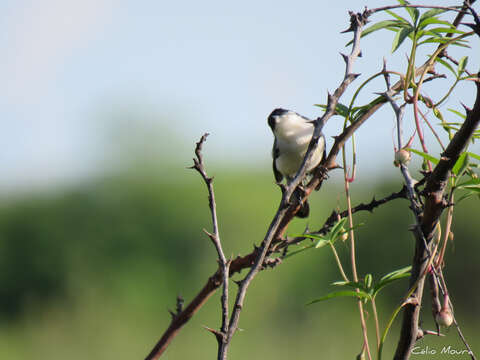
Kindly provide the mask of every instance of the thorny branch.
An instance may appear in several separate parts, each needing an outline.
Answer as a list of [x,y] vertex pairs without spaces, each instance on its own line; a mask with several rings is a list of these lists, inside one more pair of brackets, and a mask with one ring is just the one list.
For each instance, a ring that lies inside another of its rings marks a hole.
[[[401,334],[394,359],[408,359],[412,349],[418,337],[418,325],[423,288],[428,263],[431,262],[429,246],[434,236],[436,226],[444,209],[449,206],[444,201],[444,192],[452,169],[461,153],[465,149],[480,121],[480,85],[476,82],[477,92],[474,108],[467,111],[466,119],[443,153],[439,162],[427,179],[423,194],[425,198],[425,204],[419,207],[413,191],[409,191],[412,206],[417,222],[414,233],[416,238],[416,244],[414,257],[412,265],[412,273],[409,286],[417,286],[412,295],[417,301],[405,305]],[[401,165],[401,169],[410,190],[409,182],[411,178],[405,165]],[[400,123],[401,123],[401,113],[390,97],[389,99]],[[475,360],[474,354],[470,351],[470,356]],[[464,341],[465,345],[470,350],[468,344]]]
[[[362,28],[367,20],[367,13],[359,14],[350,13],[351,17],[351,25],[348,31],[354,31],[354,41],[351,54],[347,56],[343,56],[346,63],[346,72],[343,80],[332,96],[328,95],[328,101],[327,110],[321,118],[316,120],[314,132],[306,154],[300,168],[292,182],[288,184],[283,194],[279,208],[274,218],[260,247],[259,252],[253,264],[245,278],[239,282],[239,286],[229,325],[225,347],[227,350],[231,340],[237,329],[240,315],[247,290],[250,284],[262,267],[272,242],[281,228],[282,223],[289,209],[291,208],[290,203],[292,194],[305,176],[308,161],[311,157],[320,137],[322,127],[329,118],[334,114],[336,106],[340,97],[348,86],[358,75],[352,73],[351,70],[354,61],[360,53],[360,48],[359,44]],[[299,206],[295,206],[295,212],[298,211]]]
[[[252,278],[258,271],[270,266],[274,266],[279,263],[276,259],[265,258],[274,251],[278,251],[304,239],[299,238],[291,239],[284,239],[283,235],[289,223],[293,218],[301,205],[290,203],[290,198],[295,188],[283,194],[280,206],[271,224],[261,247],[255,247],[252,252],[244,256],[239,256],[230,261],[228,271],[229,277],[246,268],[251,268]],[[183,326],[203,305],[225,280],[219,268],[208,280],[204,286],[190,304],[173,318],[169,326],[146,359],[158,359]],[[315,175],[308,184],[305,191],[304,199],[308,198],[311,192],[321,186],[324,179],[324,175],[330,170],[337,168],[336,158],[340,150],[345,143],[362,124],[382,106],[388,101],[383,95],[373,100],[374,105],[366,112],[337,136],[329,154],[322,162]],[[306,162],[317,142],[323,126],[333,114],[339,98],[345,89],[358,75],[349,72],[354,59],[360,52],[354,53],[354,50],[359,51],[358,45],[360,36],[358,32],[354,32],[355,41],[350,56],[344,58],[347,64],[345,78],[335,92],[333,96],[329,94],[327,110],[324,116],[316,120],[315,132],[303,163],[295,179],[295,184],[298,185],[305,174]],[[456,27],[460,23],[468,8],[475,0],[465,0],[464,5],[452,24]],[[375,200],[371,201],[376,205],[371,206],[362,204],[352,209],[353,212],[372,209],[377,206],[383,204],[381,199],[377,205]],[[382,8],[370,10],[365,9],[364,14],[351,14],[352,18],[359,15],[366,21],[370,13],[382,11]],[[327,231],[335,221],[332,214],[319,232]],[[392,96],[402,89],[403,85],[401,80],[392,86]],[[397,195],[393,194],[391,199],[385,198],[385,202],[398,198],[407,196],[404,187]],[[419,74],[425,70],[427,62],[415,70],[415,74]],[[276,245],[273,247],[264,246],[268,243]],[[240,283],[240,287],[245,282],[246,278]],[[242,308],[238,307],[238,314]]]
[[211,233],[204,229],[204,232],[208,235],[215,247],[218,255],[218,260],[221,272],[223,283],[223,290],[221,298],[222,314],[222,319],[220,332],[209,328],[206,329],[215,335],[219,345],[218,348],[218,359],[221,360],[226,358],[226,353],[224,350],[224,345],[227,339],[226,335],[228,328],[228,308],[229,268],[231,261],[226,259],[222,247],[220,239],[214,192],[213,187],[213,179],[208,177],[203,163],[202,146],[209,134],[205,133],[201,138],[199,142],[197,142],[195,151],[196,157],[193,159],[194,165],[190,167],[198,171],[202,177],[208,189],[209,199],[209,204],[212,220],[213,232]]

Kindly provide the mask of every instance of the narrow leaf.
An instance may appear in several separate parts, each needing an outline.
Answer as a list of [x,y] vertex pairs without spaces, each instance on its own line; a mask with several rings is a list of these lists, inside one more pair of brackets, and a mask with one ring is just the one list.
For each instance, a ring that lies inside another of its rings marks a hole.
[[464,186],[476,185],[480,185],[480,179],[478,178],[473,178],[471,179],[457,185],[456,184],[456,188],[462,188]]
[[468,62],[468,58],[466,55],[459,60],[458,69],[458,76],[462,76],[461,75],[465,70],[466,66]]
[[392,11],[388,10],[386,10],[386,12],[398,20],[402,23],[406,25],[412,26],[411,25],[405,18],[404,18],[400,16]]
[[310,244],[310,245],[303,247],[300,249],[287,253],[288,254],[284,256],[283,259],[286,259],[293,256],[310,249],[314,247],[316,245],[314,244]]
[[447,109],[449,111],[455,114],[464,119],[466,119],[466,115],[460,112],[453,109],[449,109],[451,108]]
[[353,297],[363,299],[361,298],[367,299],[370,297],[367,293],[360,291],[359,292],[355,291],[341,291],[337,292],[333,292],[326,295],[317,299],[313,300],[305,305],[310,305],[319,302],[334,298],[341,297]]
[[434,115],[443,122],[444,122],[444,120],[443,116],[440,111],[437,107],[434,107],[433,110]]
[[[428,43],[440,43],[444,44],[448,42],[450,40],[449,39],[441,37],[438,37],[437,33],[435,36],[437,37],[433,38],[429,38],[419,43],[418,45],[420,45]],[[463,47],[469,48],[471,47],[465,44],[461,42],[463,41],[456,41],[452,43],[449,45],[453,45]]]
[[469,190],[471,192],[480,193],[480,187],[478,186],[465,186],[464,189]]
[[[462,31],[451,27],[439,27],[437,28],[430,29],[427,31],[432,32],[437,34],[448,33],[453,33],[462,34],[466,33]],[[448,40],[450,40],[449,38]]]
[[454,69],[453,66],[444,60],[438,57],[436,57],[435,61],[439,63],[445,67],[452,72],[455,77],[457,77],[457,73]]
[[411,265],[395,270],[383,276],[380,280],[381,281],[388,279],[395,276],[399,274],[404,274],[410,272],[412,267]]
[[317,249],[322,247],[326,245],[331,241],[328,240],[323,239],[319,240],[315,245],[316,250]]
[[421,151],[409,148],[408,150],[416,154],[421,156],[422,157],[426,160],[428,160],[435,164],[437,164],[439,161],[440,160],[432,156]]
[[347,117],[349,112],[349,108],[347,106],[340,103],[338,103],[336,107],[336,113],[341,116],[345,118]]
[[[449,24],[448,22],[440,20],[434,17],[446,11],[447,10],[439,9],[431,9],[422,14],[422,15],[419,20],[419,24],[418,27],[421,28],[425,27],[425,26],[434,21],[441,21],[441,22]],[[428,22],[431,21],[433,21],[432,22]]]
[[376,284],[373,290],[373,296],[376,296],[380,290],[384,288],[388,285],[395,281],[405,278],[410,277],[410,273],[403,273],[382,281]]
[[[409,14],[412,20],[412,24],[416,24],[417,21],[419,16],[419,12],[418,9],[415,8],[405,7],[405,9]],[[409,5],[409,2],[404,0],[398,0],[399,3],[403,5]]]
[[381,21],[365,29],[362,33],[362,37],[384,28],[391,27],[402,27],[403,25],[402,23],[396,20],[384,20],[386,21]]
[[334,239],[341,233],[343,233],[345,229],[344,228],[345,223],[346,225],[347,218],[345,217],[336,222],[329,233],[331,234],[331,238]]
[[351,288],[362,290],[366,292],[366,289],[363,283],[362,282],[344,281],[337,281],[333,283],[331,284],[333,285],[338,286],[342,286],[353,287]]
[[407,37],[413,30],[413,28],[411,27],[405,27],[398,31],[396,35],[392,44],[392,48],[391,53],[395,52]]
[[467,193],[463,195],[458,199],[455,200],[455,204],[457,204],[466,199],[472,196],[472,195],[476,195],[476,193],[472,192],[467,192]]
[[474,158],[478,160],[480,160],[480,155],[478,155],[476,154],[471,152],[467,152],[469,156]]
[[458,176],[460,174],[465,170],[466,166],[468,166],[468,154],[465,152],[461,154],[457,160],[452,170],[453,173]]
[[[403,23],[397,20],[384,20],[372,25],[364,30],[361,35],[362,38],[376,31],[383,29],[394,31],[399,28],[405,26]],[[353,42],[353,40],[351,40],[344,46],[350,46]]]

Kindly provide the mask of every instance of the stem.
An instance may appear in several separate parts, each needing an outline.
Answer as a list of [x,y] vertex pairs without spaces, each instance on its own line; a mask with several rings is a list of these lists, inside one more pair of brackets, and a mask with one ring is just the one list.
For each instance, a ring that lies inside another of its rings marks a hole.
[[329,242],[328,242],[331,248],[335,258],[338,267],[343,279],[347,282],[349,282],[349,280],[345,273],[339,257],[335,247],[330,240]]
[[375,297],[372,297],[371,300],[372,307],[374,318],[376,331],[377,347],[377,352],[380,345],[380,336],[379,321],[378,317],[376,304],[375,299]]
[[[342,152],[344,175],[344,179],[346,198],[347,202],[348,216],[349,225],[350,229],[349,233],[351,249],[351,258],[352,274],[354,282],[358,282],[358,277],[356,265],[355,252],[355,240],[353,226],[353,217],[352,212],[351,199],[349,189],[349,182],[346,164],[346,160],[345,147],[342,147]],[[369,360],[372,360],[372,358],[368,341],[368,333],[364,315],[363,302],[359,298],[357,302],[359,310],[364,344],[367,354]],[[355,290],[358,292],[358,288]]]
[[451,93],[454,89],[458,83],[459,82],[459,78],[457,78],[453,85],[452,85],[448,91],[438,102],[433,105],[434,107],[438,107],[441,104],[449,97]]
[[430,129],[435,138],[436,138],[442,149],[443,150],[445,150],[445,146],[443,144],[439,136],[433,127],[428,120],[425,114],[422,113],[424,112],[419,111],[419,112],[423,119]]
[[[419,276],[418,276],[416,280],[409,289],[403,299],[401,304],[394,310],[392,314],[382,335],[378,349],[378,360],[381,360],[382,355],[383,345],[393,322],[400,311],[404,306],[411,303],[407,301],[417,288],[417,287],[424,278],[430,266],[433,262],[435,255],[436,251],[438,247],[436,247],[431,255],[423,273]],[[416,305],[419,306],[419,304]]]

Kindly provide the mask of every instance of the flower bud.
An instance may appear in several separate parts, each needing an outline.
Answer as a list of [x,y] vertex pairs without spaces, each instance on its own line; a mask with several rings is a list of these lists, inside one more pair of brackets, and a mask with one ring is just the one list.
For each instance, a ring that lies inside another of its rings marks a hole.
[[448,305],[447,305],[442,308],[440,312],[437,313],[436,317],[436,321],[439,325],[447,327],[451,326],[453,322],[453,315]]
[[404,165],[408,164],[411,158],[411,152],[403,148],[395,152],[395,157],[394,164],[397,168],[398,167],[403,164]]

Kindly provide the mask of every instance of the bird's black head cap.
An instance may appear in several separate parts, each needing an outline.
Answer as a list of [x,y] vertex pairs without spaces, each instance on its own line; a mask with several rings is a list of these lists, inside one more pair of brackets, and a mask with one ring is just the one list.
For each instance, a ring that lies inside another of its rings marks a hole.
[[289,111],[281,108],[276,108],[276,109],[272,111],[268,118],[268,123],[271,129],[274,130],[275,126],[275,118],[279,116],[281,116],[288,112]]

